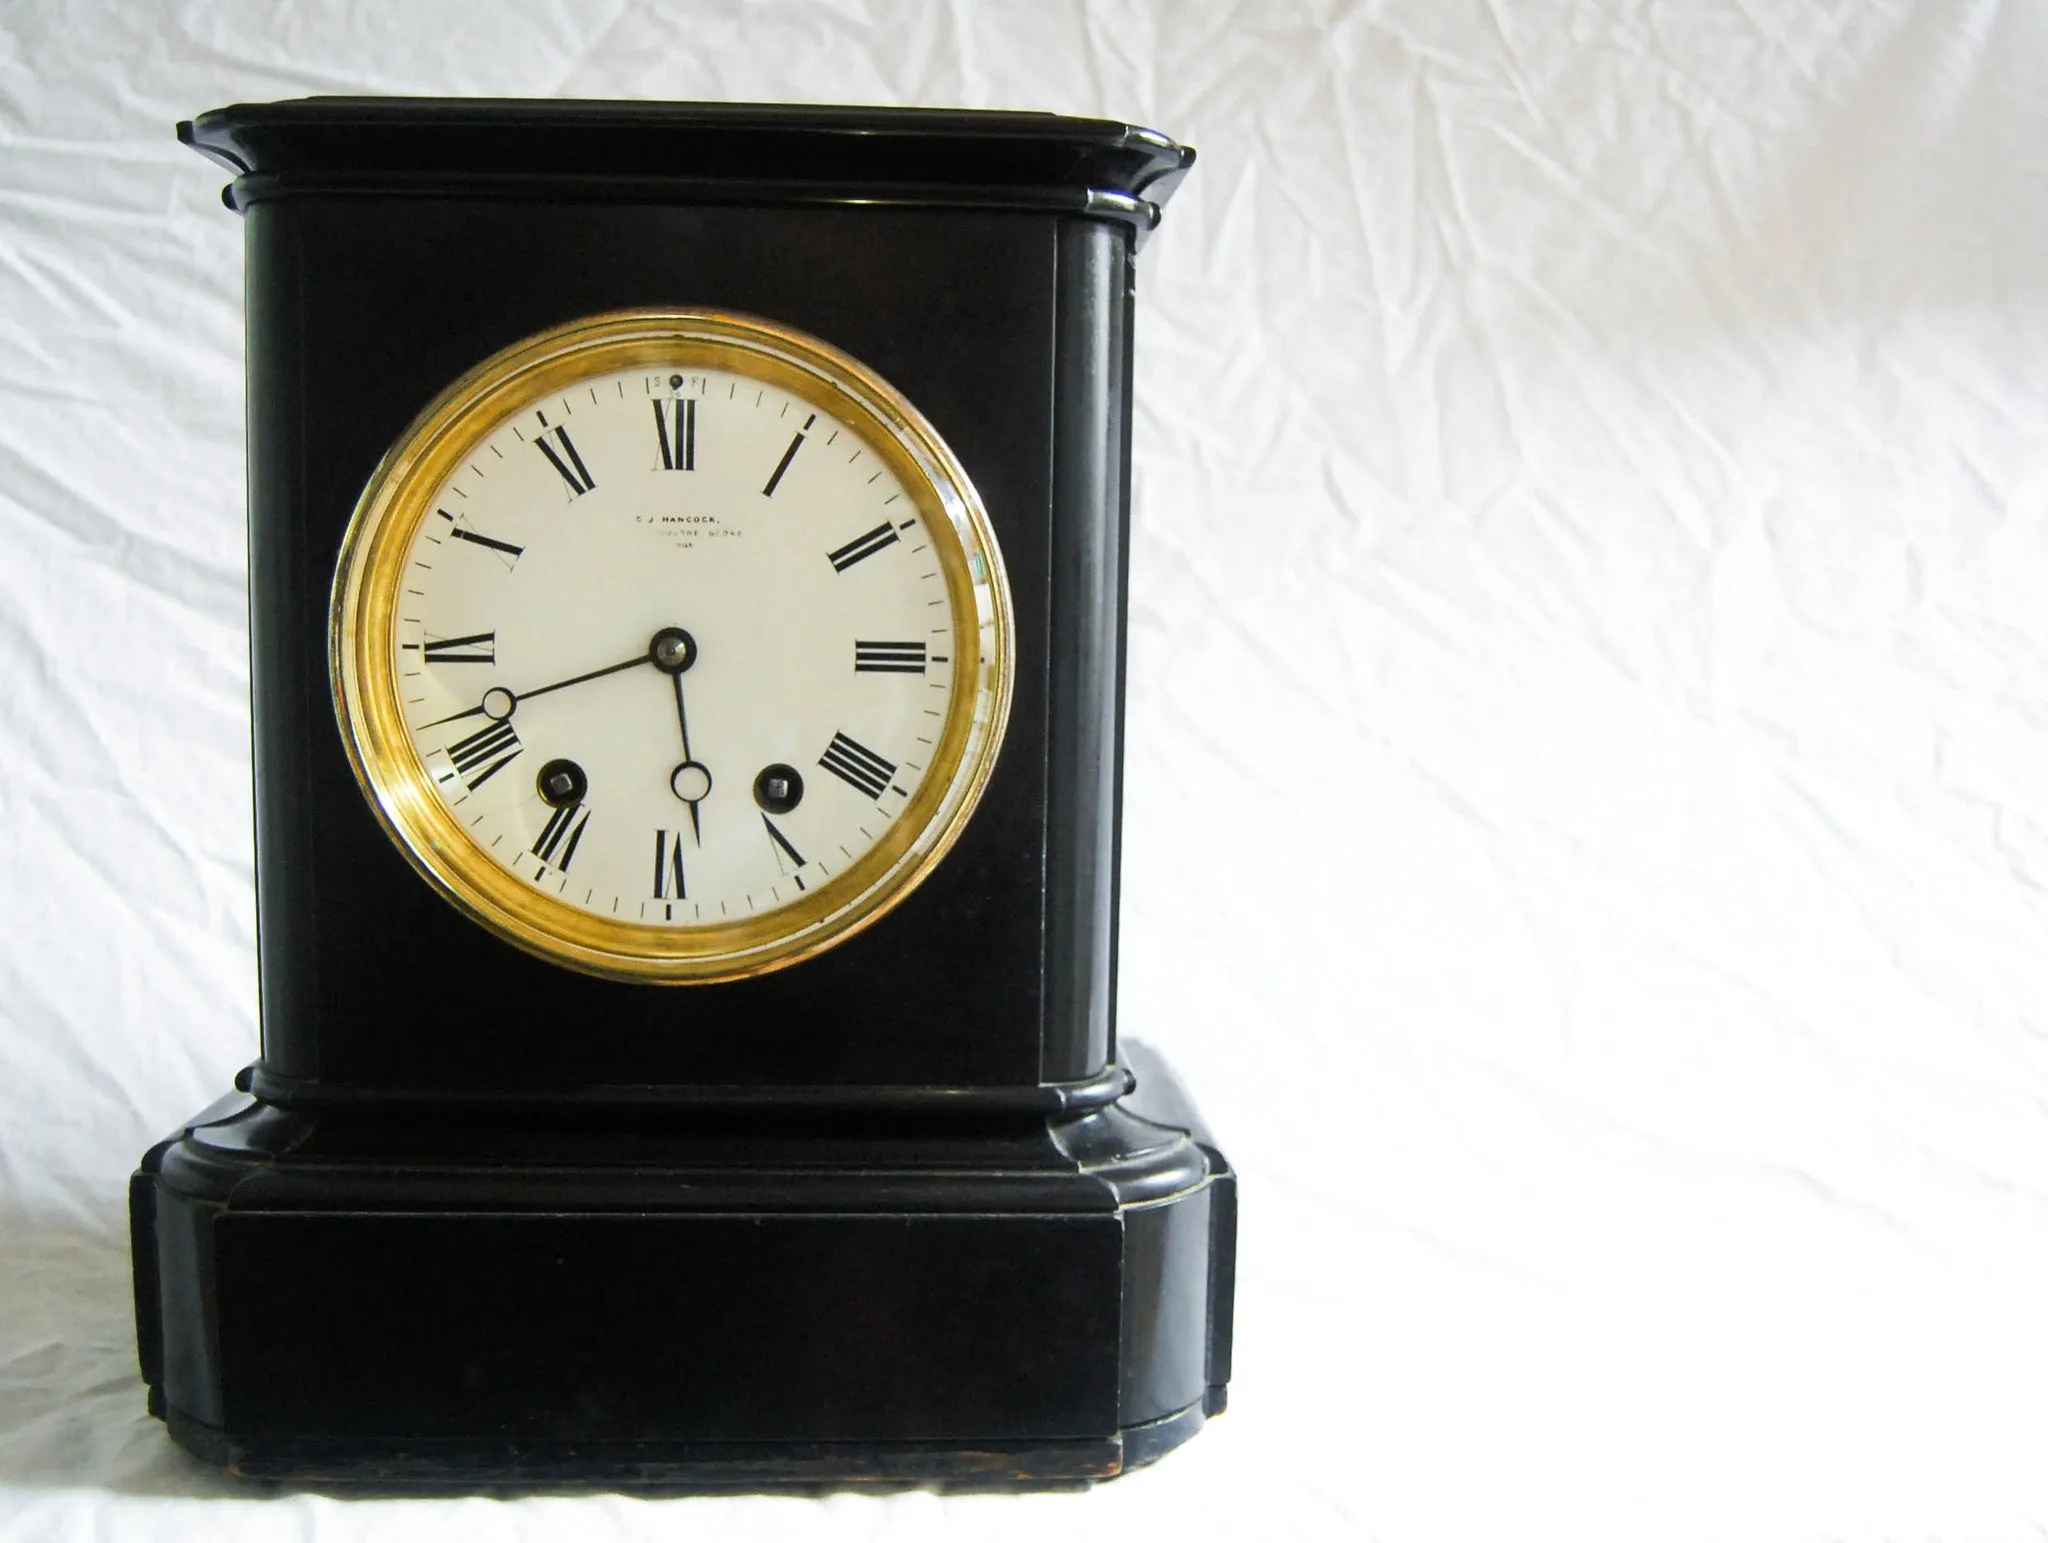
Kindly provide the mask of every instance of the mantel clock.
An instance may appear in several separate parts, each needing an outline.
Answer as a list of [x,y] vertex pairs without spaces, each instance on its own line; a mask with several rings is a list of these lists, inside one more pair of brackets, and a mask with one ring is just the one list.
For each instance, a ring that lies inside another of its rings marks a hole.
[[131,1187],[138,1335],[151,1408],[192,1451],[248,1474],[390,1484],[518,1481],[719,1487],[874,1481],[1017,1485],[1103,1478],[1168,1451],[1224,1406],[1233,1282],[1235,1179],[1164,1068],[1114,1036],[1133,259],[1193,153],[1146,129],[1038,114],[660,104],[332,99],[227,107],[180,126],[181,138],[230,168],[247,253],[251,624],[262,1048],[232,1094],[147,1153]]

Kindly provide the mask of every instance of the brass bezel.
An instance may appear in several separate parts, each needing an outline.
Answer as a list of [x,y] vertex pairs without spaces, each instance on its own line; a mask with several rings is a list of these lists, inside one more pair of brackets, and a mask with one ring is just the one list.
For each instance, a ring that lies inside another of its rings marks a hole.
[[[417,871],[457,909],[505,940],[543,959],[606,978],[667,984],[727,981],[787,966],[850,937],[906,897],[950,848],[979,799],[1001,746],[1013,688],[1014,625],[1008,582],[991,525],[964,467],[910,402],[860,362],[814,337],[761,318],[713,310],[632,310],[594,315],[535,335],[492,355],[447,388],[410,425],[369,478],[343,541],[330,601],[330,667],[337,722],[356,778],[382,826]],[[657,925],[597,916],[542,892],[495,862],[440,800],[403,715],[393,655],[397,600],[407,553],[442,484],[482,439],[535,402],[590,376],[653,365],[734,370],[788,390],[846,422],[887,463],[932,530],[953,611],[954,682],[938,742],[915,794],[874,849],[795,903],[742,921],[706,925]]]

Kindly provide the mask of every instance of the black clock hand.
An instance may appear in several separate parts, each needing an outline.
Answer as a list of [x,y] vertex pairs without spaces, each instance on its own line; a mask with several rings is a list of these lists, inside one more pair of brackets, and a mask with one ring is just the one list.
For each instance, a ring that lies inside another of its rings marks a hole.
[[683,676],[697,661],[698,647],[688,631],[671,627],[656,634],[650,648],[650,656],[655,666],[671,676],[683,758],[670,775],[671,790],[687,805],[695,843],[701,847],[701,802],[710,790],[712,781],[709,769],[694,757],[690,742],[683,682]]
[[500,720],[510,717],[519,703],[556,691],[653,662],[658,662],[656,655],[661,640],[658,636],[648,649],[630,659],[523,692],[516,693],[501,687],[492,688],[478,705],[416,727],[415,732],[474,716],[487,715]]
[[591,680],[616,673],[650,662],[650,654],[643,653],[637,657],[582,674],[519,694],[520,700],[526,700]]
[[690,748],[689,734],[684,694],[681,673],[676,673],[672,678],[682,748],[685,762],[693,760]]
[[[672,775],[671,785],[686,802],[696,845],[701,846],[700,806],[702,794],[693,798],[682,793],[683,782],[679,780],[686,771],[697,765],[691,752],[682,676],[679,671],[672,678],[676,708],[684,760]],[[687,785],[696,786],[694,780]]]

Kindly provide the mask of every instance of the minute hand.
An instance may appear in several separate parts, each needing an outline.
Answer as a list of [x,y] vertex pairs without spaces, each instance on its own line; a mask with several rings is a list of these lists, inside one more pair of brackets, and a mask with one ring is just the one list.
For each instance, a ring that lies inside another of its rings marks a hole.
[[[508,717],[520,702],[598,678],[650,663],[651,655],[645,650],[627,660],[586,672],[527,691],[515,693],[505,688],[493,688],[511,700],[504,712],[491,715],[500,718]],[[481,703],[476,706],[418,726],[419,731],[436,726],[487,713],[487,707]]]

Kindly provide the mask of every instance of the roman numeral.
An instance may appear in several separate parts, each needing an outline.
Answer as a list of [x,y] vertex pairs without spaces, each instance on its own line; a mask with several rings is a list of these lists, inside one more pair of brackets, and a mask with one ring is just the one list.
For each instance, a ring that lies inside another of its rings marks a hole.
[[764,812],[763,822],[774,848],[778,850],[777,860],[778,868],[782,868],[783,855],[787,857],[790,868],[784,871],[794,880],[800,890],[808,889],[798,870],[804,865],[805,860],[786,836]]
[[654,885],[653,898],[657,900],[673,900],[686,898],[682,848],[679,831],[673,832],[658,828],[655,834]]
[[888,673],[926,673],[927,644],[923,642],[889,642],[855,641],[855,672]]
[[885,521],[843,546],[826,554],[834,569],[841,572],[899,540],[898,532]]
[[778,463],[762,491],[764,496],[772,497],[804,441],[806,433],[816,421],[816,415],[812,414],[794,437]]
[[471,790],[479,788],[524,749],[510,721],[498,721],[446,747],[449,760]]
[[879,798],[896,770],[896,765],[840,733],[836,733],[818,764],[871,798]]
[[498,539],[480,534],[456,524],[449,533],[451,538],[464,541],[505,554],[515,560],[523,553],[523,548]]
[[572,494],[579,496],[593,489],[596,482],[582,461],[564,425],[546,429],[535,441],[536,446],[554,467]]
[[[652,403],[657,428],[663,469],[694,471],[697,400],[691,397],[666,403],[659,400]],[[663,411],[665,407],[673,407],[672,418]]]
[[[532,849],[533,855],[545,862],[553,862],[562,872],[567,872],[589,816],[588,807],[579,802],[555,808]],[[558,860],[555,855],[559,847],[561,855]]]
[[495,663],[495,632],[448,638],[429,638],[424,641],[422,652],[424,660],[429,663]]
[[806,860],[785,835],[764,812],[762,819],[773,844],[785,854],[793,865],[800,868]]

